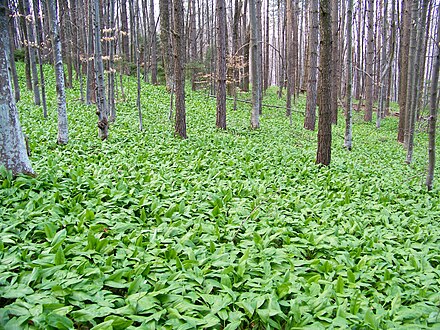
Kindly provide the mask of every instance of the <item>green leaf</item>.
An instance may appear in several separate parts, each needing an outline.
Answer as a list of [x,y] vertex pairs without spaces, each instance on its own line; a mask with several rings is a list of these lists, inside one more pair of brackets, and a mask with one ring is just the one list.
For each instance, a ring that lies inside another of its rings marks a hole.
[[73,323],[69,318],[63,315],[60,315],[56,313],[52,312],[47,315],[46,320],[47,324],[52,327],[62,330],[73,329],[74,324]]
[[65,258],[63,248],[60,246],[57,251],[54,258],[54,264],[58,266],[59,265],[64,265],[66,261]]

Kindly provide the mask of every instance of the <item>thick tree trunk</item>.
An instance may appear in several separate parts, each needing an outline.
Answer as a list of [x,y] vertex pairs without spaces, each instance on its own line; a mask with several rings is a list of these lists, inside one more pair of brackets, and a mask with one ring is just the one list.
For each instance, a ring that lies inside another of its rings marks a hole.
[[56,81],[56,85],[58,104],[58,139],[57,137],[58,144],[67,144],[68,140],[68,129],[67,114],[65,90],[64,77],[61,42],[59,28],[59,22],[56,5],[56,0],[48,0],[48,9],[50,18],[52,35],[52,42],[54,61]]
[[331,76],[332,46],[331,23],[331,4],[330,0],[320,0],[320,36],[321,34],[320,61],[321,75],[319,111],[318,134],[318,146],[317,151],[316,164],[329,165],[331,160],[332,127],[331,118],[331,103],[327,101],[331,99]]
[[183,139],[187,139],[186,126],[185,94],[185,77],[184,73],[185,53],[184,24],[184,9],[182,0],[173,0],[174,25],[173,38],[174,68],[176,105],[175,116],[175,134],[179,136]]
[[[436,127],[438,107],[438,86],[440,63],[440,33],[437,33],[436,42],[435,56],[432,69],[431,89],[430,102],[430,107],[429,126],[428,131],[429,137],[428,156],[429,162],[428,167],[428,171],[426,180],[426,184],[428,191],[432,190],[433,186],[434,173],[436,160]],[[437,7],[437,27],[440,28],[440,7]]]
[[251,124],[251,129],[258,129],[260,124],[259,121],[260,107],[261,107],[260,103],[261,77],[261,66],[259,66],[259,61],[260,57],[258,43],[259,39],[259,32],[257,19],[256,6],[255,0],[249,0],[250,18],[250,31],[251,37],[250,41],[251,57],[251,67],[252,89],[252,101]]
[[316,115],[317,93],[318,67],[317,65],[318,61],[318,50],[319,20],[319,0],[311,0],[310,7],[310,30],[308,43],[309,55],[309,67],[308,72],[309,72],[307,88],[306,110],[306,114],[304,123],[304,127],[309,130],[315,130]]
[[94,55],[95,79],[96,79],[96,101],[97,109],[96,113],[98,118],[99,137],[103,140],[107,139],[108,135],[108,115],[106,97],[105,91],[104,72],[101,43],[101,32],[100,9],[99,0],[94,0],[94,36],[95,40]]
[[8,22],[8,9],[6,0],[0,0],[0,92],[0,165],[4,165],[6,169],[11,170],[14,175],[22,173],[33,175],[34,173],[27,152],[19,119],[17,108],[12,94],[11,83],[9,79],[8,68],[9,56],[10,50],[6,49],[9,47]]
[[352,32],[353,10],[353,0],[349,0],[347,6],[347,44],[347,59],[346,68],[347,72],[346,91],[346,123],[344,145],[348,150],[352,150],[352,105],[353,107],[352,98],[352,41]]
[[217,97],[216,120],[216,127],[225,130],[226,128],[226,8],[224,0],[217,0],[217,6],[216,10],[217,14],[217,61]]

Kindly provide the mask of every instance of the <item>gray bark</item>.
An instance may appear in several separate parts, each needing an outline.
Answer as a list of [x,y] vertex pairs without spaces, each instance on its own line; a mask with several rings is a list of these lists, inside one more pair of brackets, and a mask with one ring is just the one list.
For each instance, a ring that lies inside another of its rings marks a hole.
[[48,0],[48,6],[49,16],[50,16],[53,53],[56,81],[57,98],[58,108],[58,136],[57,138],[58,144],[67,144],[68,140],[68,127],[67,114],[65,90],[64,76],[62,56],[61,40],[59,30],[59,22],[56,5],[56,0]]
[[352,99],[352,83],[353,78],[352,69],[352,31],[353,9],[353,0],[349,0],[347,6],[347,63],[347,67],[346,98],[346,123],[344,145],[348,150],[352,150],[352,110],[353,106]]
[[29,52],[30,65],[32,76],[32,86],[34,97],[34,101],[35,105],[41,105],[41,101],[39,87],[39,79],[37,71],[36,60],[36,53],[35,49],[36,45],[36,41],[33,26],[34,24],[33,15],[31,15],[31,12],[29,0],[24,0],[24,7],[26,16],[30,18],[30,22],[27,18],[26,20],[27,24],[26,25],[28,40],[27,40]]
[[226,128],[226,6],[224,0],[217,0],[217,6],[216,11],[217,15],[217,90],[216,126],[216,127],[225,130]]
[[7,48],[9,47],[8,24],[8,9],[6,0],[0,0],[0,164],[15,175],[22,173],[33,175],[34,173],[27,153],[16,105],[13,97],[11,84],[8,71],[8,64],[9,56]]
[[259,61],[260,57],[258,43],[260,39],[256,12],[256,7],[255,0],[249,0],[250,20],[250,29],[251,35],[250,39],[251,45],[250,44],[251,52],[251,61],[252,95],[251,129],[255,129],[259,128],[259,117],[261,105],[260,93],[261,87],[261,65],[259,68]]
[[106,97],[105,91],[104,72],[101,43],[101,33],[100,10],[99,0],[94,0],[94,37],[95,41],[94,54],[95,80],[96,78],[96,101],[97,109],[96,113],[98,117],[99,136],[101,140],[105,140],[108,136],[108,115]]
[[[438,107],[438,86],[440,63],[440,33],[437,32],[436,43],[436,47],[435,58],[433,63],[431,84],[430,107],[429,125],[428,132],[429,136],[428,157],[429,162],[428,165],[428,171],[426,180],[426,184],[428,191],[432,190],[433,186],[434,172],[436,160],[436,127]],[[437,29],[440,30],[440,5],[437,9]]]
[[304,123],[304,127],[309,130],[315,130],[316,115],[317,93],[318,67],[317,68],[318,56],[318,50],[319,20],[319,0],[311,0],[310,7],[310,30],[308,43],[309,55],[309,67],[308,72],[309,72],[307,88],[306,110],[306,114]]
[[366,105],[364,119],[366,121],[372,121],[373,105],[373,100],[374,96],[373,89],[373,84],[374,80],[373,76],[374,46],[374,0],[368,0],[368,29],[367,55],[366,62],[366,72],[367,70],[366,79]]

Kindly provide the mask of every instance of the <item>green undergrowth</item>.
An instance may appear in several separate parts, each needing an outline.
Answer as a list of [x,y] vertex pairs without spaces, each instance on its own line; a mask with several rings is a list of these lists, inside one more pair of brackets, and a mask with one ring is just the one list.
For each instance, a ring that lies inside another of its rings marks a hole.
[[[169,95],[162,86],[142,86],[144,132],[138,130],[135,80],[125,79],[126,102],[118,98],[116,122],[110,127],[109,140],[102,142],[97,137],[95,108],[79,102],[79,86],[67,91],[70,141],[65,147],[56,145],[56,102],[53,72],[47,67],[49,118],[42,119],[42,109],[32,105],[32,96],[22,88],[22,100],[18,103],[23,129],[29,137],[36,178],[20,176],[14,180],[5,170],[0,173],[0,329],[369,329],[419,329],[440,327],[440,243],[438,186],[429,194],[423,185],[426,165],[427,138],[422,125],[417,137],[414,164],[404,165],[405,151],[396,141],[397,117],[387,118],[380,129],[362,121],[362,114],[354,113],[354,149],[350,152],[343,148],[344,116],[334,128],[332,166],[320,168],[315,165],[316,133],[302,129],[302,114],[294,113],[291,127],[282,109],[263,108],[260,130],[249,130],[250,105],[241,103],[236,112],[228,103],[228,131],[215,130],[215,100],[200,92],[187,92],[186,104],[189,140],[181,140],[173,136],[173,125],[168,119]],[[284,105],[271,89],[264,100],[265,104]],[[295,110],[304,110],[305,100],[302,95],[297,101]]]

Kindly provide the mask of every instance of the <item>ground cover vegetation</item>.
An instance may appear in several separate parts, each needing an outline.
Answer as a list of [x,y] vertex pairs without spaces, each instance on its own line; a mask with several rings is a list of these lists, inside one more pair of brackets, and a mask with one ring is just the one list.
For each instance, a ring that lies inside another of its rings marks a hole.
[[[398,118],[385,118],[379,131],[363,120],[361,113],[354,113],[353,146],[351,153],[344,148],[344,126],[333,126],[332,164],[328,167],[315,166],[316,132],[303,130],[303,115],[292,111],[292,126],[282,110],[265,108],[258,130],[249,130],[250,105],[240,103],[236,112],[228,103],[228,130],[215,130],[215,100],[202,92],[186,92],[188,139],[182,140],[173,135],[173,124],[168,119],[169,94],[163,86],[142,85],[144,131],[139,132],[135,80],[125,78],[127,101],[117,103],[117,120],[110,127],[108,140],[102,141],[96,136],[96,108],[80,103],[78,87],[66,90],[70,139],[68,145],[58,145],[56,139],[56,100],[53,73],[47,67],[48,119],[43,118],[41,109],[32,105],[32,95],[23,88],[22,98],[18,105],[23,129],[29,137],[32,163],[37,177],[20,176],[14,179],[5,169],[0,174],[0,329],[380,329],[384,328],[415,329],[440,326],[439,185],[428,193],[424,185],[427,143],[426,127],[422,124],[417,131],[413,163],[409,166],[404,163],[405,151],[395,140]],[[282,105],[274,90],[269,89],[263,103]],[[294,110],[304,111],[306,98],[299,97]]]

